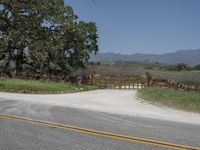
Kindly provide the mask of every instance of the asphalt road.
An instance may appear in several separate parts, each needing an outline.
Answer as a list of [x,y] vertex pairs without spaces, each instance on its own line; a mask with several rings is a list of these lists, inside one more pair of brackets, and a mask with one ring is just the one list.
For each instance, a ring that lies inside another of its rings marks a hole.
[[[45,104],[41,104],[34,102],[18,101],[10,99],[10,100],[0,98],[0,114],[11,114],[19,116],[26,117],[70,125],[86,128],[131,136],[156,140],[196,147],[200,147],[200,126],[198,125],[166,121],[154,119],[108,113],[83,109],[71,108],[66,106],[64,107]],[[143,150],[154,150],[167,149],[169,148],[147,144],[127,141],[105,137],[97,136],[79,132],[56,128],[10,119],[6,119],[0,118],[0,150]]]

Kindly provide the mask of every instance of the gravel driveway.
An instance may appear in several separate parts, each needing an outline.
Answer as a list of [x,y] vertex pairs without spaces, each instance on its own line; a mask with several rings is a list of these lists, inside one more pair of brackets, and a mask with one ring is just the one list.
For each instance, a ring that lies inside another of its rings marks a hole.
[[13,100],[30,102],[47,104],[57,106],[64,106],[82,109],[92,110],[97,111],[110,113],[142,117],[146,118],[150,118],[164,120],[194,124],[200,125],[200,114],[193,113],[177,110],[172,109],[162,106],[156,106],[149,103],[143,100],[137,99],[136,95],[137,91],[129,90],[93,90],[95,91],[83,92],[79,93],[61,94],[48,94],[42,95],[26,94],[22,94],[6,93],[0,92],[0,101],[9,100]]

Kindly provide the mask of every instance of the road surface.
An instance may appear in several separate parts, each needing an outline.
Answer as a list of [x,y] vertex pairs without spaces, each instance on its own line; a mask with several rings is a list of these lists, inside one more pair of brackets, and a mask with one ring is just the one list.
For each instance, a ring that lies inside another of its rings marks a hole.
[[[136,94],[134,91],[108,90],[98,90],[96,91],[70,94],[54,95],[30,95],[20,94],[0,93],[0,114],[11,114],[17,116],[51,122],[76,127],[85,128],[93,130],[114,133],[118,135],[124,135],[136,138],[146,139],[160,142],[164,142],[194,147],[198,149],[200,146],[200,126],[199,122],[200,116],[199,114],[189,113],[170,109],[163,107],[157,107],[135,98]],[[146,150],[157,149],[170,149],[165,146],[157,145],[151,143],[126,140],[107,136],[98,135],[77,131],[43,125],[25,121],[7,118],[0,118],[0,150],[75,150],[138,150],[142,149]],[[183,116],[190,117],[191,118],[184,118]]]

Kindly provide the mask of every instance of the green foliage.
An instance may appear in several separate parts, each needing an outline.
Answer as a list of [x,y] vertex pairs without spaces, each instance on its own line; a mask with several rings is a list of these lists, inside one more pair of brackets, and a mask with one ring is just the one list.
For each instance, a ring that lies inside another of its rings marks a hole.
[[186,110],[197,112],[200,112],[200,93],[196,92],[178,91],[174,89],[164,88],[156,88],[152,87],[150,88],[145,88],[140,90],[138,94],[138,96],[144,99],[152,102],[156,104],[162,104],[171,107]]
[[182,63],[181,63],[179,64],[177,64],[176,67],[177,71],[188,71],[192,69],[186,64]]
[[53,74],[56,70],[63,74],[68,74],[72,71],[82,67],[88,60],[91,53],[95,53],[98,51],[97,40],[97,29],[95,23],[89,22],[79,21],[77,16],[74,13],[72,8],[65,4],[63,0],[53,0],[49,1],[45,0],[25,0],[21,1],[15,0],[4,0],[0,2],[0,51],[1,49],[0,60],[4,60],[4,72],[10,65],[11,61],[15,61],[16,73],[20,76],[24,64],[29,65],[35,73],[44,74]]
[[200,64],[199,64],[195,66],[194,65],[193,70],[200,70]]
[[171,65],[166,68],[166,70],[171,71],[190,71],[191,70],[190,66],[187,66],[189,65],[182,63],[180,63],[176,65]]

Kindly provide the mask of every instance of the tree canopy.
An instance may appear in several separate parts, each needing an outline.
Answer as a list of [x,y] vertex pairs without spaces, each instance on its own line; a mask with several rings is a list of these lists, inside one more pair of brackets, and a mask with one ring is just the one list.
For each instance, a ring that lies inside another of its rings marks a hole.
[[57,74],[68,75],[72,71],[84,67],[86,62],[89,60],[90,54],[98,52],[97,38],[98,39],[96,23],[80,21],[71,7],[65,4],[63,0],[1,0],[0,3],[0,59],[2,63],[2,72],[10,72],[13,65],[17,76],[28,70],[36,74],[42,75],[45,74]]

